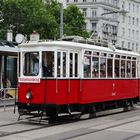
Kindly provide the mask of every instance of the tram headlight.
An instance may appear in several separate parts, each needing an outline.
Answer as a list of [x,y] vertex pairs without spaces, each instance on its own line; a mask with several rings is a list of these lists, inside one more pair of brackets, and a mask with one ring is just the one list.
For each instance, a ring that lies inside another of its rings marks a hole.
[[32,97],[32,95],[30,91],[29,90],[26,94],[26,99],[31,99]]

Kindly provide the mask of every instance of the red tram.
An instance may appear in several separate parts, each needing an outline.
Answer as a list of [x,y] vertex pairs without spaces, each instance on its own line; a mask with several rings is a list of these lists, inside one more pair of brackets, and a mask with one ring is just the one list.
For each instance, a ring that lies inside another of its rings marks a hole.
[[119,50],[109,47],[103,47],[91,44],[87,44],[69,41],[59,40],[61,41],[32,42],[26,43],[19,45],[20,51],[20,74],[18,80],[18,99],[17,103],[19,114],[28,115],[34,114],[34,112],[40,112],[50,117],[57,116],[62,113],[73,114],[77,112],[81,114],[89,113],[95,115],[96,111],[114,108],[119,107],[124,107],[133,106],[133,103],[139,101],[139,92],[138,69],[138,64],[139,54],[129,51]]

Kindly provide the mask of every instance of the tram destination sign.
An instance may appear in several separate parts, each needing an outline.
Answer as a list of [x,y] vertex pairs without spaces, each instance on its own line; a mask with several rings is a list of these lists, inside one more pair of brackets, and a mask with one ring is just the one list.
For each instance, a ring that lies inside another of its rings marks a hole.
[[18,80],[20,83],[40,83],[40,78],[36,77],[19,77]]

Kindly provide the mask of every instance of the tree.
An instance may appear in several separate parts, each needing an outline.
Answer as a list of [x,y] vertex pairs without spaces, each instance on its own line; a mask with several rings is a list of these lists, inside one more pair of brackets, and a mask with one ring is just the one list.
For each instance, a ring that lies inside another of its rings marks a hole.
[[84,21],[84,17],[80,10],[77,6],[73,5],[69,5],[71,6],[68,6],[64,13],[64,33],[67,35],[78,35],[80,36],[87,37],[90,35],[85,31],[84,27],[85,23]]
[[[60,3],[59,3],[55,0],[49,0],[45,3],[44,4],[44,0],[4,0],[0,1],[0,7],[2,15],[2,17],[4,21],[0,23],[0,38],[5,38],[6,33],[7,29],[12,29],[14,34],[21,33],[25,35],[26,34],[29,38],[29,36],[34,30],[40,34],[41,38],[46,39],[50,39],[59,38],[60,24]],[[64,33],[67,35],[77,35],[86,36],[87,34],[83,29],[84,22],[84,18],[82,14],[79,9],[75,6],[71,4],[64,12]]]

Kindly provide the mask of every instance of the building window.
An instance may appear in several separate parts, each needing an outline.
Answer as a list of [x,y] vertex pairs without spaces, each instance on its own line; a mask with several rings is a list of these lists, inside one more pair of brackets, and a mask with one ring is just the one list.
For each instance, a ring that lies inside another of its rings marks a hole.
[[95,33],[97,26],[97,24],[96,23],[92,23],[92,31],[94,31]]
[[86,2],[86,0],[83,0],[83,2]]
[[92,17],[96,17],[97,15],[97,9],[92,9]]
[[132,51],[134,51],[134,43],[132,43]]
[[128,28],[128,36],[130,39],[131,32],[130,28],[129,30]]
[[74,0],[74,2],[78,2],[78,0]]
[[128,19],[129,17],[129,24],[131,24],[131,17],[129,15]]
[[130,13],[131,9],[131,3],[129,3],[129,9],[128,7]]
[[138,39],[139,35],[139,31],[136,31],[136,39]]
[[93,0],[93,2],[96,2],[96,0]]
[[122,4],[122,9],[125,9],[125,1],[123,1]]
[[122,23],[125,23],[125,16],[123,14],[122,19]]
[[83,10],[83,14],[85,18],[87,15],[87,9],[85,8],[81,10]]
[[133,26],[135,23],[135,18],[133,16],[132,21]]
[[135,30],[132,30],[132,36],[134,40],[135,37]]
[[122,45],[121,45],[123,49],[124,47],[124,41],[122,41]]
[[137,4],[137,14],[139,14],[139,6]]
[[130,42],[128,42],[128,50],[130,50]]
[[133,12],[135,12],[135,4],[133,4]]
[[136,21],[137,26],[139,26],[139,18],[137,18]]

